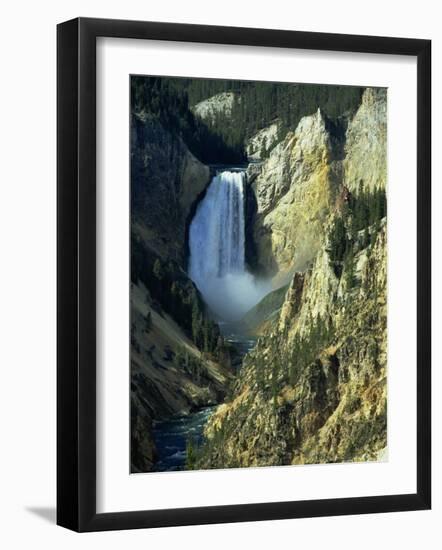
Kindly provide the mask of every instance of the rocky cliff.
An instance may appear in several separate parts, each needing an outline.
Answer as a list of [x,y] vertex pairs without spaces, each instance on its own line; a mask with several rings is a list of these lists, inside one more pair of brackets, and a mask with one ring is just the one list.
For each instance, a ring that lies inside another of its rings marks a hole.
[[370,88],[363,94],[361,106],[350,123],[346,135],[346,155],[344,163],[346,185],[350,191],[356,191],[361,184],[364,189],[372,190],[386,187],[387,168],[387,89],[376,89]]
[[[209,182],[209,168],[195,158],[180,137],[165,129],[160,122],[141,112],[132,116],[131,133],[131,405],[131,468],[133,472],[149,471],[157,456],[152,435],[152,422],[177,414],[186,414],[198,408],[220,402],[227,390],[232,374],[223,364],[225,352],[218,328],[209,320],[203,303],[195,287],[185,272],[187,227],[199,197]],[[199,334],[204,334],[205,343]]]
[[302,268],[312,260],[318,250],[324,222],[336,195],[336,185],[333,140],[327,128],[327,121],[319,109],[314,115],[302,118],[295,132],[289,132],[283,141],[274,147],[251,185],[256,199],[256,211],[253,221],[253,236],[262,270],[268,274],[274,274]]
[[192,110],[196,116],[207,122],[214,122],[217,116],[222,116],[228,118],[230,117],[234,103],[236,94],[233,92],[222,92],[200,102],[195,105]]
[[209,168],[197,160],[179,137],[166,130],[159,121],[150,119],[147,115],[141,113],[132,116],[131,133],[131,186],[132,228],[150,250],[162,258],[173,258],[184,266],[184,257],[186,233],[186,226],[192,206],[209,183],[210,175]]
[[252,245],[256,250],[257,269],[271,275],[290,273],[297,269],[304,269],[314,258],[321,243],[320,239],[330,210],[343,186],[350,191],[384,189],[386,184],[386,169],[387,109],[386,90],[369,88],[363,94],[360,107],[349,121],[345,115],[334,121],[329,120],[320,109],[314,114],[302,118],[294,132],[289,132],[283,141],[271,150],[268,157],[261,166],[250,165],[249,172],[250,189],[256,208],[250,217]]
[[249,160],[261,160],[265,158],[277,143],[278,139],[278,134],[280,126],[280,121],[275,121],[271,124],[263,128],[258,131],[248,139],[246,141],[245,148],[247,156]]
[[[386,223],[384,203],[386,176],[385,154],[386,148],[386,93],[367,89],[364,94],[360,108],[351,121],[329,122],[320,112],[302,119],[297,129],[275,148],[252,184],[256,197],[255,236],[259,253],[269,271],[275,273],[292,272],[290,285],[278,314],[264,329],[255,348],[246,356],[230,400],[219,407],[207,425],[205,446],[201,449],[198,467],[207,468],[377,460],[384,455],[387,443],[386,382],[387,355],[386,322]],[[361,163],[365,150],[364,173],[357,171],[357,157]]]

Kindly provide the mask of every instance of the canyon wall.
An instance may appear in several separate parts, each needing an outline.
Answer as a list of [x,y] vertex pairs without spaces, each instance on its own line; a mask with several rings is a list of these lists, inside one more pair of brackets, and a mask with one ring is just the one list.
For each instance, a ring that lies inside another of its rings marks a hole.
[[201,452],[198,467],[207,468],[377,460],[386,456],[387,438],[386,372],[387,368],[386,220],[383,200],[386,182],[386,91],[366,89],[360,107],[352,119],[333,124],[319,112],[301,120],[296,130],[275,147],[251,184],[257,203],[254,233],[259,258],[267,271],[277,277],[290,272],[290,284],[278,314],[264,329],[255,348],[246,356],[230,400],[219,407],[206,427],[206,443]]
[[350,191],[357,191],[360,185],[365,189],[373,190],[379,188],[385,188],[387,173],[387,90],[381,88],[377,89],[369,88],[362,97],[362,103],[356,114],[350,123],[346,137],[346,155],[344,163],[346,185]]
[[333,151],[333,142],[326,126],[326,120],[319,109],[315,114],[302,118],[295,132],[289,132],[283,141],[274,147],[265,161],[251,184],[256,200],[256,211],[253,221],[253,236],[261,270],[270,275],[302,267],[312,260],[318,250],[324,222],[334,200],[337,189],[334,176]]
[[194,157],[180,137],[165,129],[161,123],[142,114],[132,115],[131,134],[131,198],[132,230],[150,250],[162,258],[172,258],[184,266],[184,257],[186,233],[186,226],[192,206],[209,183],[210,173],[209,167],[203,164]]

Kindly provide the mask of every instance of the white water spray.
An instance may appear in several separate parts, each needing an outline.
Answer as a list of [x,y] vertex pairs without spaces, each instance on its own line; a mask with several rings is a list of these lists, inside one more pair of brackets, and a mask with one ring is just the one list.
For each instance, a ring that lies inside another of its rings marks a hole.
[[226,320],[234,320],[239,318],[258,302],[266,294],[270,291],[270,283],[257,282],[247,270],[245,264],[244,180],[244,172],[223,171],[214,177],[203,200],[199,205],[190,227],[189,242],[190,251],[189,274],[213,312]]

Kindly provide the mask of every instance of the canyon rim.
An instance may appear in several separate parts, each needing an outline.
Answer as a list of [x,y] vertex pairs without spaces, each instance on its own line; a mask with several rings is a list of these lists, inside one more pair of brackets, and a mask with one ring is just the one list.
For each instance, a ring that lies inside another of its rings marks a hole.
[[385,460],[387,452],[387,89],[345,86],[161,77],[133,75],[131,79],[130,138],[131,195],[130,384],[131,424],[130,454],[131,473],[372,461]]

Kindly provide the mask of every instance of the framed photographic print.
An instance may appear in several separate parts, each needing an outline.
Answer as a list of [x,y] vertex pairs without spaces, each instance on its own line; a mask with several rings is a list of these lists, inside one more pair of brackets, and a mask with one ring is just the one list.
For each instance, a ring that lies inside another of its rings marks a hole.
[[77,531],[91,531],[428,509],[430,505],[430,134],[430,41],[424,40],[79,18],[58,25],[58,524]]

